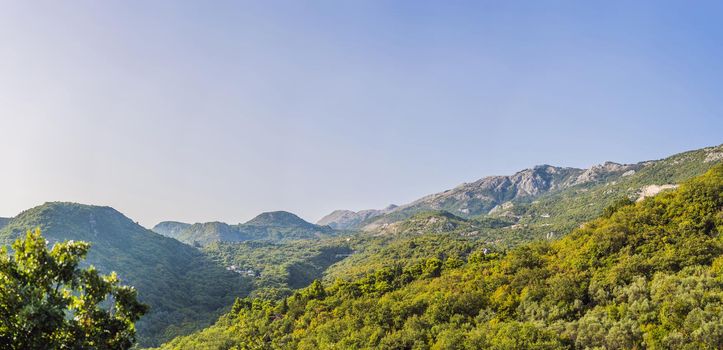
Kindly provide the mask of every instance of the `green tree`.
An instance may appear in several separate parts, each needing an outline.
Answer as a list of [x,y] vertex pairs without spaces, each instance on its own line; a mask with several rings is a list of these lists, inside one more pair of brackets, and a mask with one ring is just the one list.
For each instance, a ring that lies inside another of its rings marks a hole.
[[84,269],[79,267],[80,261],[84,259],[90,247],[89,243],[69,241],[55,244],[51,250],[37,228],[12,244],[12,254],[4,247],[0,248],[0,349],[129,349],[135,341],[135,323],[147,310],[147,306],[138,302],[136,290],[132,287],[120,285],[116,274],[101,275],[92,266]]

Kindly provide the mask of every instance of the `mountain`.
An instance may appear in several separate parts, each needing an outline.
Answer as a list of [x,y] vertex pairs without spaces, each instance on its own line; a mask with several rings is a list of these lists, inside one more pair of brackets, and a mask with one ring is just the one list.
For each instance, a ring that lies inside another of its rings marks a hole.
[[[674,189],[681,183],[700,175],[723,161],[723,146],[716,146],[677,154],[661,160],[638,163],[637,167],[621,173],[622,169],[613,162],[591,168],[579,174],[577,184],[564,189],[549,191],[531,199],[521,199],[504,202],[493,209],[489,213],[471,217],[442,210],[424,211],[417,213],[391,213],[372,220],[364,228],[364,234],[352,236],[348,244],[355,254],[329,267],[325,272],[324,281],[331,281],[340,277],[359,276],[386,266],[414,264],[423,256],[465,255],[473,248],[483,247],[495,250],[504,250],[534,240],[556,240],[583,223],[604,213],[606,208]],[[413,252],[408,247],[414,247]]]
[[292,227],[308,229],[315,229],[316,225],[310,223],[302,219],[295,214],[284,211],[276,211],[272,212],[266,212],[258,215],[244,224],[248,226],[271,227]]
[[[277,211],[263,213],[243,224],[231,225],[220,222],[197,223],[189,226],[176,225],[168,222],[161,222],[153,228],[155,232],[174,238],[191,245],[206,246],[214,242],[232,242],[255,241],[281,242],[302,239],[312,239],[335,236],[339,233],[330,227],[312,224],[291,213],[283,211]],[[167,227],[172,227],[181,230],[171,232]]]
[[359,226],[363,222],[372,218],[380,216],[391,212],[398,207],[395,205],[391,205],[386,208],[381,210],[371,209],[367,210],[363,210],[356,212],[348,210],[336,210],[322,218],[316,223],[319,225],[329,226],[334,229],[340,230],[353,229]]
[[253,291],[250,295],[271,299],[276,299],[293,294],[294,290],[305,287],[315,280],[323,277],[323,273],[333,264],[354,253],[347,247],[346,240],[337,238],[321,240],[300,240],[280,243],[264,241],[225,242],[214,242],[201,249],[208,256],[240,274],[251,276],[253,280]]
[[216,264],[197,250],[174,239],[164,237],[142,227],[113,208],[69,203],[54,202],[45,204],[22,212],[0,230],[0,244],[7,245],[28,230],[38,227],[50,243],[68,240],[80,240],[92,243],[86,262],[93,265],[104,273],[117,272],[123,283],[136,287],[141,301],[150,305],[150,312],[137,323],[139,345],[151,346],[209,324],[226,307],[237,297],[245,295],[250,291],[250,282]]
[[177,239],[181,232],[190,227],[191,224],[173,221],[165,221],[158,224],[152,228],[152,231],[168,237],[175,238]]
[[[433,256],[406,266],[390,265],[358,278],[336,280],[328,285],[317,282],[287,298],[273,302],[256,299],[238,299],[231,310],[211,327],[162,345],[162,349],[245,348],[251,343],[274,349],[684,349],[719,349],[723,341],[721,326],[723,303],[723,242],[720,235],[723,226],[723,165],[718,164],[703,175],[684,182],[677,188],[637,202],[630,201],[609,208],[604,215],[577,228],[559,240],[527,243],[506,251],[474,250],[463,256]],[[461,222],[457,217],[442,215],[452,222]]]
[[220,222],[209,222],[205,223],[198,223],[191,225],[179,233],[175,238],[182,242],[194,245],[204,246],[212,242],[237,242],[246,240],[237,229],[236,227]]
[[[597,194],[607,191],[604,202],[589,195],[585,196],[588,200],[584,205],[593,205],[596,210],[582,210],[591,213],[584,219],[590,219],[599,213],[605,205],[609,204],[611,194],[616,196],[640,194],[645,186],[656,185],[669,185],[702,173],[707,169],[723,160],[723,145],[681,153],[661,160],[647,161],[631,164],[623,164],[608,162],[585,169],[542,165],[520,171],[512,175],[486,177],[471,183],[466,183],[449,190],[429,195],[407,204],[387,210],[370,210],[357,213],[349,211],[336,210],[319,221],[332,227],[348,229],[361,229],[372,232],[386,225],[406,219],[417,213],[432,210],[443,210],[465,218],[469,218],[482,215],[505,215],[521,217],[529,214],[520,212],[536,206],[538,201],[544,198],[548,203],[558,201],[569,202],[575,196],[588,192]],[[561,205],[556,209],[564,209],[566,205]],[[536,215],[551,214],[542,212]]]

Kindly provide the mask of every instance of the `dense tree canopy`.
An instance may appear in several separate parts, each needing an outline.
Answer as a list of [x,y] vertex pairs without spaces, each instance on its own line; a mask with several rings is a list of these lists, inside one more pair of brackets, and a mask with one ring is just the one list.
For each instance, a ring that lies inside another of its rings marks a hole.
[[147,310],[147,306],[138,302],[135,288],[120,285],[116,274],[101,275],[93,267],[83,268],[79,266],[90,248],[89,243],[69,241],[55,244],[50,250],[38,229],[13,242],[11,254],[5,247],[0,248],[0,349],[128,349],[135,343],[135,323]]

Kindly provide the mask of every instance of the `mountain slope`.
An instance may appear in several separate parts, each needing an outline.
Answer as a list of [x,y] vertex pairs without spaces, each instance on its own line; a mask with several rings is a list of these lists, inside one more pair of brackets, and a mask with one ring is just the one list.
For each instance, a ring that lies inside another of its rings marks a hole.
[[180,232],[175,238],[182,242],[194,245],[204,246],[213,242],[236,242],[245,240],[245,237],[241,235],[239,231],[234,227],[225,223],[219,222],[208,222],[206,223],[198,223],[191,225]]
[[[516,221],[516,225],[512,230],[528,231],[533,237],[542,237],[551,233],[556,236],[569,231],[583,222],[602,214],[604,208],[622,199],[638,200],[652,188],[659,190],[666,188],[675,188],[677,184],[704,173],[709,169],[723,162],[719,155],[723,155],[723,145],[680,153],[660,160],[638,163],[634,169],[608,177],[601,181],[579,184],[561,191],[551,192],[538,196],[533,202],[506,202],[490,215],[494,217],[505,217]],[[658,193],[653,191],[647,194]]]
[[152,231],[168,237],[177,239],[181,232],[191,226],[191,224],[173,221],[165,221],[155,225],[152,229]]
[[139,299],[151,306],[150,312],[137,323],[140,345],[153,345],[177,335],[182,334],[209,323],[221,310],[232,302],[235,297],[247,294],[249,290],[249,283],[235,274],[227,271],[210,260],[197,250],[175,240],[161,236],[140,226],[112,208],[66,203],[47,203],[23,212],[13,219],[0,232],[0,244],[8,244],[27,230],[39,227],[50,243],[67,240],[83,240],[92,244],[86,261],[105,273],[116,271],[124,283],[135,286],[139,292]]
[[263,213],[243,224],[231,225],[220,222],[198,223],[187,226],[176,233],[168,231],[164,228],[171,225],[166,222],[158,224],[159,230],[153,229],[158,233],[173,237],[185,243],[192,245],[206,246],[214,242],[231,242],[258,241],[279,242],[302,239],[311,239],[335,236],[338,232],[327,226],[314,225],[289,212],[278,211]]
[[[359,276],[386,265],[417,263],[424,255],[445,258],[451,255],[465,256],[474,249],[500,250],[538,239],[550,240],[559,238],[584,222],[603,214],[606,208],[629,200],[637,200],[643,192],[654,193],[650,189],[672,188],[677,184],[699,175],[717,164],[721,164],[722,145],[678,154],[661,160],[641,163],[637,171],[628,170],[619,176],[602,168],[604,173],[613,175],[604,180],[595,182],[586,181],[562,190],[550,192],[536,197],[531,201],[527,200],[505,202],[490,214],[464,218],[453,214],[454,220],[450,220],[447,211],[429,211],[418,213],[400,221],[396,218],[385,222],[391,217],[381,217],[377,225],[369,225],[364,235],[352,236],[349,245],[357,253],[329,267],[325,274],[324,280],[331,281],[339,277]],[[605,179],[594,166],[591,171],[584,172],[579,176]],[[415,247],[413,253],[408,247]]]
[[391,205],[386,208],[381,210],[371,209],[367,210],[363,210],[356,212],[348,210],[336,210],[322,218],[317,223],[317,225],[330,226],[331,228],[340,230],[353,229],[357,227],[363,222],[393,211],[398,207],[395,205]]
[[316,225],[307,222],[296,215],[285,211],[276,211],[272,212],[266,212],[258,215],[243,225],[269,227],[294,227],[308,229],[315,229]]
[[[385,212],[371,210],[369,215],[363,218],[357,213],[345,211],[337,211],[323,218],[323,223],[333,227],[342,227],[346,229],[360,229],[373,232],[386,225],[406,219],[419,212],[433,210],[442,210],[467,218],[483,215],[506,216],[521,218],[531,215],[553,215],[543,210],[563,212],[570,206],[590,206],[569,213],[584,212],[590,214],[576,219],[567,218],[568,223],[578,224],[599,214],[603,208],[621,196],[637,196],[644,186],[673,184],[700,174],[710,167],[723,161],[723,145],[681,153],[661,160],[640,162],[636,164],[622,164],[607,162],[587,169],[565,168],[544,165],[524,170],[510,176],[490,176],[471,183],[462,184],[456,188],[427,196]],[[545,207],[536,202],[545,200]]]
[[476,251],[463,260],[456,258],[441,260],[433,256],[421,263],[405,267],[391,266],[356,280],[338,280],[328,287],[315,283],[291,297],[275,303],[244,299],[237,301],[232,310],[213,326],[189,336],[176,339],[161,348],[168,349],[208,348],[217,349],[257,344],[264,348],[299,349],[340,348],[371,349],[468,349],[491,348],[581,349],[596,348],[621,349],[643,348],[718,349],[723,342],[723,245],[723,165],[717,165],[704,175],[682,184],[680,188],[637,203],[612,208],[606,215],[585,225],[557,241],[525,244],[503,254]]
[[7,225],[10,222],[11,218],[6,218],[0,217],[0,229],[1,229]]

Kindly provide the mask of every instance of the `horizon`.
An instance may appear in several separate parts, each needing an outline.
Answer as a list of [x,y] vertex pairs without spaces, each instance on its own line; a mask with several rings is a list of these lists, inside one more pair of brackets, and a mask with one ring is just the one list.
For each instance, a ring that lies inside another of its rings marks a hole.
[[0,126],[0,156],[5,167],[0,176],[0,216],[10,216],[46,202],[63,201],[112,207],[148,228],[162,221],[243,223],[263,212],[284,210],[313,223],[336,209],[360,210],[399,205],[485,176],[506,175],[540,164],[584,168],[607,161],[634,163],[721,144],[723,125],[723,48],[718,43],[723,27],[717,16],[723,9],[723,3],[609,2],[602,4],[459,4],[362,2],[358,3],[310,2],[219,3],[90,1],[60,4],[56,2],[10,2],[0,15],[0,75]]
[[[150,225],[141,223],[130,216],[120,209],[113,206],[100,203],[84,203],[58,200],[48,201],[23,209],[15,215],[5,216],[0,215],[0,218],[12,218],[27,210],[50,203],[67,203],[98,207],[107,207],[115,210],[148,230],[152,230],[156,225],[166,222],[175,222],[187,224],[192,224],[216,222],[221,222],[231,225],[247,223],[262,214],[276,212],[283,212],[290,213],[298,217],[307,222],[315,224],[324,217],[336,211],[340,211],[349,210],[355,212],[370,209],[383,209],[392,206],[402,206],[410,203],[427,195],[441,193],[454,187],[476,181],[487,177],[500,176],[510,176],[515,174],[506,174],[486,175],[474,180],[468,182],[464,182],[447,188],[434,191],[404,203],[390,203],[384,206],[372,208],[352,209],[342,208],[334,209],[318,219],[311,219],[303,217],[292,211],[282,209],[272,210],[257,213],[249,218],[238,221],[210,220],[192,222],[173,219],[161,220]],[[518,170],[515,173],[535,168],[541,166],[551,166],[561,168],[574,168],[582,170],[586,169],[609,162],[621,164],[633,164],[659,160],[667,158],[667,156],[661,158],[641,160],[636,162],[626,163],[621,163],[609,160],[591,165],[586,167],[560,166],[553,164],[539,164]],[[669,156],[694,151],[699,149],[689,149],[668,155]],[[723,144],[718,144],[702,147],[701,149],[716,147],[723,145]]]

